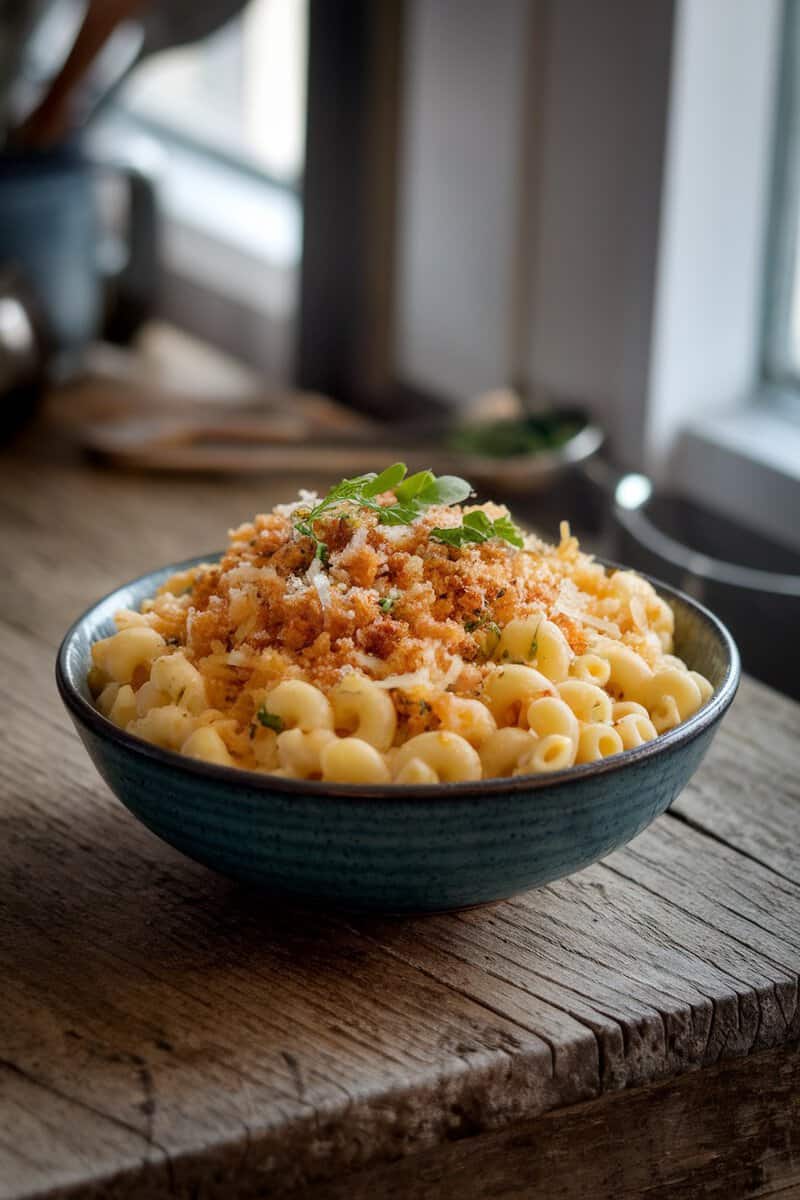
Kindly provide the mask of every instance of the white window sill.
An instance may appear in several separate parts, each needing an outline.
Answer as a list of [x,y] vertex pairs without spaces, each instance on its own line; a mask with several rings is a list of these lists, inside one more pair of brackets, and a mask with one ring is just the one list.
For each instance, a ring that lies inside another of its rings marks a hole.
[[758,402],[738,411],[696,421],[685,428],[675,447],[670,475],[671,484],[685,495],[795,549],[800,548],[800,424],[768,402]]

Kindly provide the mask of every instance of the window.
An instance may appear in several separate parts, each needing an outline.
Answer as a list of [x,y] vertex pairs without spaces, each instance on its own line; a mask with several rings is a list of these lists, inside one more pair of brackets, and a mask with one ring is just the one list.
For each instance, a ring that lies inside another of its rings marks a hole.
[[306,44],[306,0],[250,0],[239,16],[204,41],[156,56],[139,67],[121,97],[122,106],[157,132],[179,138],[192,145],[267,175],[272,181],[297,188],[302,174],[304,146]]
[[[797,0],[786,0],[785,5],[781,76],[777,111],[772,225],[767,270],[765,337],[765,368],[768,382],[784,386],[780,390],[784,392],[800,389],[800,5]],[[783,395],[784,405],[800,414],[800,402],[795,395]]]
[[148,174],[157,184],[161,222],[161,283],[158,313],[168,320],[253,365],[278,384],[291,379],[295,342],[302,241],[302,184],[305,148],[308,0],[248,0],[237,17],[201,41],[154,55],[140,63],[92,127],[91,148],[100,159],[128,160]]

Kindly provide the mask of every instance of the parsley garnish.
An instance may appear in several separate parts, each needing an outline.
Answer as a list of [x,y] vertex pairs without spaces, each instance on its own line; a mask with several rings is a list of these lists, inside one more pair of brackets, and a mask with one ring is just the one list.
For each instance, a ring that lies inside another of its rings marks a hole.
[[279,733],[283,730],[283,721],[279,715],[269,712],[263,703],[256,712],[256,718],[262,726],[269,728]]
[[[394,463],[378,474],[373,472],[340,481],[311,510],[299,510],[295,515],[295,528],[303,535],[312,538],[315,547],[314,554],[323,563],[327,561],[328,553],[326,544],[315,535],[314,525],[326,512],[343,503],[351,503],[376,513],[380,524],[395,525],[408,525],[432,505],[453,505],[461,502],[472,494],[471,486],[466,481],[455,476],[436,477],[430,470],[423,470],[406,478],[407,468],[404,463]],[[381,505],[376,498],[387,491],[394,491],[395,503],[388,505]]]
[[390,595],[381,599],[378,603],[379,608],[385,613],[391,612],[395,604],[398,597]]
[[460,547],[469,543],[483,543],[494,537],[499,538],[518,548],[522,548],[524,544],[522,534],[507,514],[491,521],[483,511],[476,510],[464,516],[462,525],[451,528],[432,528],[430,535],[432,539],[451,546]]

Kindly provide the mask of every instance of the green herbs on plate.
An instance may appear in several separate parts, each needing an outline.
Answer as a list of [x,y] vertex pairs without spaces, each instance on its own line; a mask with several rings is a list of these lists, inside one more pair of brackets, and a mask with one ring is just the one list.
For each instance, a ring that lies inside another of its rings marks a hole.
[[452,450],[473,455],[494,458],[507,458],[555,450],[562,446],[584,428],[585,421],[569,413],[554,412],[466,425],[454,432],[449,439],[449,445]]

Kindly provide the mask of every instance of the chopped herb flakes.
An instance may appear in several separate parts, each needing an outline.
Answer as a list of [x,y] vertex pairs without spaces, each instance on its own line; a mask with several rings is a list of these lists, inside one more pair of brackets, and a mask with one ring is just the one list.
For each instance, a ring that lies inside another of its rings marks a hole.
[[282,719],[279,715],[269,712],[262,703],[256,713],[256,717],[260,724],[265,727],[273,730],[278,733],[282,731],[284,727]]
[[480,629],[490,633],[494,634],[499,638],[501,634],[500,628],[495,621],[490,620],[490,614],[487,612],[481,615],[478,619],[473,619],[467,620],[464,624],[465,632],[470,633]]

